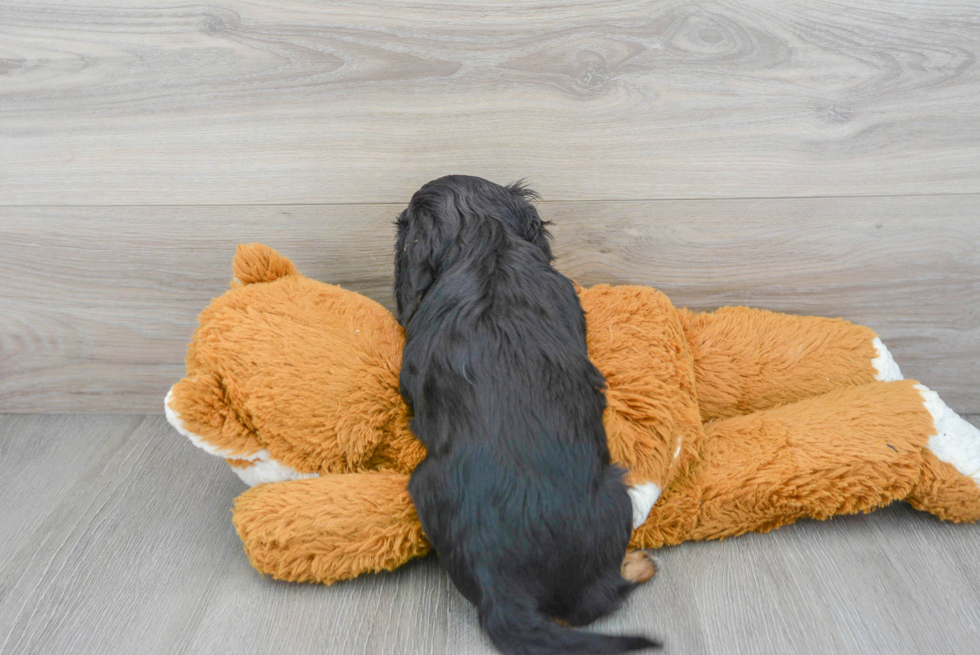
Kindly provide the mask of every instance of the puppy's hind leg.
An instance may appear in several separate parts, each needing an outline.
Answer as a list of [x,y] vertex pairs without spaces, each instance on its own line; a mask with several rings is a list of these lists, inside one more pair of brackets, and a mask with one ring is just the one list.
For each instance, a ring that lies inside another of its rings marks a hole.
[[627,553],[622,562],[619,574],[611,573],[583,589],[579,595],[577,603],[564,619],[569,625],[576,626],[586,625],[615,610],[635,587],[652,579],[657,570],[656,564],[649,552],[644,550],[632,550]]
[[621,567],[621,574],[624,579],[629,582],[640,584],[647,582],[654,577],[657,571],[657,565],[649,550],[630,550],[624,558]]

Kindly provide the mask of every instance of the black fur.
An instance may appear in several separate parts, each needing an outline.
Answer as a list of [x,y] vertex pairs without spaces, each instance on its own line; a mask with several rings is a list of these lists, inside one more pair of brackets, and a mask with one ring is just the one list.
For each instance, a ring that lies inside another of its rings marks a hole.
[[572,282],[553,269],[549,235],[531,202],[534,193],[519,185],[503,187],[475,177],[447,176],[424,185],[398,219],[395,286],[399,320],[406,330],[400,390],[413,411],[411,429],[427,446],[428,456],[413,473],[409,488],[424,530],[460,592],[478,607],[481,623],[498,649],[509,654],[578,653],[617,653],[659,646],[646,638],[597,635],[562,627],[551,618],[582,626],[615,609],[635,585],[621,578],[620,569],[631,531],[631,508],[621,470],[611,465],[602,422],[604,378],[587,357],[584,315]]

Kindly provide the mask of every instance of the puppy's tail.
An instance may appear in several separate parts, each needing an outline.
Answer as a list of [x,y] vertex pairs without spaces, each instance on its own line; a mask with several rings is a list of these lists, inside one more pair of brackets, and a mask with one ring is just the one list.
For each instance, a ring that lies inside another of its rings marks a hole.
[[517,598],[485,598],[480,609],[481,624],[495,646],[506,655],[592,655],[624,653],[662,647],[661,643],[642,636],[617,636],[585,632],[562,626],[546,618]]

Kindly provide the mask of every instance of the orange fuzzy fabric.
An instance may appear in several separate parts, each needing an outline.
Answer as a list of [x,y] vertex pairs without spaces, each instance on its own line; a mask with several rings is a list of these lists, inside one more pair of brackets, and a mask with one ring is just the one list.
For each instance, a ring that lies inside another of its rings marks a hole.
[[866,512],[907,497],[919,480],[923,464],[923,449],[932,431],[932,417],[923,409],[921,396],[909,380],[847,387],[799,402],[708,423],[696,467],[663,492],[660,510],[633,535],[635,544],[653,548],[689,540],[722,538],[752,531],[765,532],[804,517],[825,519],[837,514]]
[[407,490],[409,475],[392,471],[371,471],[357,474],[326,474],[321,477],[274,484],[259,485],[239,496],[235,503],[234,523],[253,566],[258,570],[284,580],[330,582],[354,577],[362,573],[396,569],[410,559],[426,554],[430,549]]
[[408,429],[408,413],[399,392],[398,378],[403,340],[402,331],[389,312],[373,301],[335,286],[317,283],[295,273],[293,265],[267,248],[241,246],[234,265],[237,279],[265,281],[277,273],[274,283],[252,283],[234,287],[204,310],[187,355],[187,376],[174,387],[169,406],[179,414],[187,430],[204,437],[208,443],[232,458],[249,458],[264,448],[277,461],[303,473],[344,473],[376,469],[413,470],[426,452]]
[[838,319],[788,315],[743,307],[725,307],[711,313],[696,313],[680,309],[679,317],[693,354],[702,420],[734,416],[812,397],[843,387],[875,381],[875,371],[869,364],[876,354],[872,341],[876,335],[872,330]]
[[[607,379],[605,423],[610,454],[628,470],[629,485],[655,484],[663,492],[644,523],[633,533],[633,546],[648,547],[769,530],[800,518],[868,511],[900,498],[950,521],[980,519],[980,493],[975,482],[939,460],[926,447],[934,423],[912,381],[875,382],[873,331],[839,320],[789,316],[735,306],[703,315],[674,308],[667,297],[650,287],[602,286],[578,290],[586,314],[589,355]],[[172,421],[199,444],[246,472],[265,458],[314,478],[259,484],[236,499],[233,521],[254,567],[279,579],[330,583],[364,573],[392,569],[430,550],[406,490],[407,479],[426,451],[409,430],[409,413],[397,389],[403,334],[390,312],[366,297],[301,276],[289,260],[258,243],[238,248],[233,287],[204,310],[187,355],[187,376],[173,387],[168,403]]]

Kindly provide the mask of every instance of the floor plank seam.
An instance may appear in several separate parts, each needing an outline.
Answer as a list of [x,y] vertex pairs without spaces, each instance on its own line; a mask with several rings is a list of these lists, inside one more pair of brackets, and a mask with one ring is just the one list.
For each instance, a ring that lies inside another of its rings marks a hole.
[[[929,198],[980,196],[980,190],[959,192],[896,194],[892,193],[878,194],[801,195],[755,196],[690,196],[635,198],[561,198],[539,199],[535,205],[582,203],[641,203],[664,202],[718,202],[774,200],[811,200]],[[20,209],[125,208],[260,207],[325,207],[362,206],[402,206],[408,202],[404,201],[364,201],[241,203],[182,203],[176,204],[162,203],[84,204],[0,204],[0,209]]]

